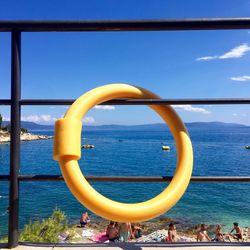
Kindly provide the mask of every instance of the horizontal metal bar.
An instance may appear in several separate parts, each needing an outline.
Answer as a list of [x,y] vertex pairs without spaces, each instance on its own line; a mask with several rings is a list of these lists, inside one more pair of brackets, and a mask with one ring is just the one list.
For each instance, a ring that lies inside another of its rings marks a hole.
[[145,20],[76,20],[72,21],[72,20],[59,21],[49,20],[36,20],[32,21],[28,20],[18,20],[10,21],[8,20],[0,21],[0,32],[9,32],[15,29],[20,31],[31,32],[52,32],[58,31],[62,32],[73,31],[133,31],[159,31],[170,30],[168,31],[177,30],[214,30],[237,29],[250,29],[250,17],[243,17],[241,18],[208,18],[186,19],[167,19]]
[[[208,98],[204,99],[194,98],[192,99],[135,99],[131,100],[127,99],[116,99],[102,103],[104,105],[151,105],[155,104],[162,105],[183,105],[187,104],[198,105],[206,105],[208,104],[213,105],[246,104],[250,104],[250,98]],[[70,105],[76,100],[72,99],[23,99],[20,101],[20,105],[26,105],[24,106],[31,105],[37,106],[44,105]],[[10,105],[10,100],[8,99],[0,99],[0,105]]]
[[[172,176],[86,176],[87,181],[109,182],[169,182],[174,177]],[[191,178],[191,182],[250,182],[250,176],[192,176]],[[64,181],[63,177],[60,175],[20,175],[19,177],[19,181]],[[8,181],[9,179],[9,175],[0,175],[0,181]]]
[[11,105],[11,100],[9,99],[0,99],[0,105]]

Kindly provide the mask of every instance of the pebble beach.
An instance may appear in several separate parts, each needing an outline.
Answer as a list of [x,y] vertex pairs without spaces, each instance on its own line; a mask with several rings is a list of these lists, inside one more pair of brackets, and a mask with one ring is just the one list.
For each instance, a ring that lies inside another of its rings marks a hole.
[[[157,220],[140,223],[140,227],[142,228],[143,236],[135,240],[131,240],[131,242],[164,242],[165,239],[168,233],[168,224],[173,221],[171,218],[162,218]],[[70,243],[96,243],[93,236],[104,232],[109,222],[103,219],[98,221],[92,222],[83,228],[82,228],[75,224],[76,234],[74,238]],[[179,238],[179,242],[196,242],[196,236],[200,225],[192,225],[180,224],[177,220],[175,223]],[[243,232],[243,242],[250,242],[250,226],[242,228]],[[207,225],[207,230],[209,235],[213,240],[215,233],[215,225]],[[239,242],[235,239],[231,239],[232,242]],[[224,241],[229,243],[229,240]],[[107,244],[109,241],[106,241]]]

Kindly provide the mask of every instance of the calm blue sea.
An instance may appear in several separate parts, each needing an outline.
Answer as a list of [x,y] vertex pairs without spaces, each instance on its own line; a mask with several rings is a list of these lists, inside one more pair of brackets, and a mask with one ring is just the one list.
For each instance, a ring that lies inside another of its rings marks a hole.
[[[81,169],[85,175],[172,175],[175,169],[176,159],[175,145],[171,134],[167,131],[85,131],[82,136],[82,143],[95,144],[95,149],[82,151],[82,157],[80,161]],[[189,185],[188,189],[177,205],[163,216],[178,219],[188,224],[203,223],[211,224],[220,223],[229,227],[234,221],[238,221],[242,226],[250,225],[250,184],[224,183],[215,184],[211,183],[204,184],[194,183]],[[246,150],[245,145],[250,145],[250,127],[203,127],[195,126],[189,128],[194,150],[194,166],[193,175],[199,176],[206,175],[250,175],[250,150]],[[68,216],[71,222],[77,222],[81,212],[85,210],[71,194],[63,182],[20,182],[20,223],[21,227],[31,219],[49,216],[55,207],[61,208]],[[52,160],[52,152],[53,140],[21,142],[21,167],[20,174],[60,174],[58,163]],[[166,187],[167,183],[92,183],[97,190],[106,196],[121,202],[137,202],[146,200],[158,194]],[[7,231],[7,215],[5,211],[8,206],[8,182],[0,182],[0,234],[4,235]],[[9,174],[9,144],[1,144],[0,149],[0,174]],[[170,152],[161,151],[162,141],[171,146]],[[52,135],[54,131],[34,131],[40,134]]]

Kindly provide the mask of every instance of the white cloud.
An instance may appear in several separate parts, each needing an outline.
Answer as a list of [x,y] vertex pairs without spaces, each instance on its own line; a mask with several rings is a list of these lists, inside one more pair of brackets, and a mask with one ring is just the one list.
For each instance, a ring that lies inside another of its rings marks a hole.
[[3,116],[3,121],[10,121],[10,117],[7,117]]
[[[23,116],[21,117],[21,121],[26,121],[30,122],[41,123],[50,124],[55,122],[58,118],[52,117],[51,115],[47,115],[43,114],[44,115],[33,115]],[[95,123],[95,121],[94,117],[90,116],[87,116],[82,119],[82,122],[86,124],[91,124]],[[3,115],[3,120],[6,121],[10,121],[10,118],[8,117],[4,117]]]
[[248,115],[244,113],[239,114],[237,113],[233,113],[233,116],[237,117],[241,116],[242,117],[246,117]]
[[195,60],[199,61],[204,61],[211,60],[217,58],[217,56],[203,56],[205,57],[200,57]]
[[95,109],[102,110],[115,110],[115,107],[110,105],[97,105],[93,108]]
[[239,46],[234,48],[228,52],[218,58],[220,59],[237,58],[241,57],[248,51],[250,51],[250,48],[246,43]]
[[250,76],[244,75],[245,76],[231,77],[230,79],[234,81],[250,81]]
[[83,123],[87,124],[91,124],[95,123],[95,121],[94,117],[90,116],[86,116],[88,117],[84,117],[82,120]]
[[197,58],[196,61],[204,61],[216,59],[224,59],[235,58],[239,58],[245,55],[246,53],[246,52],[250,51],[250,48],[247,43],[244,43],[234,48],[222,55],[216,56],[206,56]]
[[21,121],[25,121],[34,122],[49,123],[53,122],[58,118],[53,117],[50,115],[42,114],[44,115],[35,115],[23,116],[21,117]]
[[209,111],[203,108],[198,107],[194,107],[191,105],[172,105],[172,107],[178,110],[186,111],[188,112],[192,112],[205,114],[209,114],[212,112],[210,111]]

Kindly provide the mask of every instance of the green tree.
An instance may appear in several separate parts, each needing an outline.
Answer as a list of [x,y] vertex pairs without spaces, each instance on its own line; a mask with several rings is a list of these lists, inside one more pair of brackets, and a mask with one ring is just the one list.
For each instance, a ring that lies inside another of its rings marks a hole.
[[24,133],[28,133],[28,129],[26,128],[21,128],[21,132]]
[[11,125],[9,124],[4,127],[1,128],[3,129],[1,130],[6,131],[10,133],[11,131]]
[[2,124],[3,118],[1,114],[0,115],[0,130],[2,128]]

